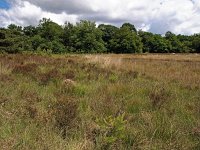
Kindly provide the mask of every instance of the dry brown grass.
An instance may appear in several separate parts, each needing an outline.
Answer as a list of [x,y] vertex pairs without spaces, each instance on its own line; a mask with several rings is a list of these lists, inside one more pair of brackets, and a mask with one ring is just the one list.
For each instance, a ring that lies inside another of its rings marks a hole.
[[200,107],[200,97],[199,93],[200,87],[200,56],[195,54],[181,55],[155,55],[150,54],[140,55],[54,55],[50,56],[30,55],[18,55],[0,55],[0,149],[73,149],[71,150],[115,149],[199,149],[200,145],[199,141]]
[[89,62],[98,63],[104,68],[113,68],[117,70],[130,71],[135,72],[139,72],[140,75],[150,79],[161,81],[170,82],[172,82],[180,84],[183,86],[191,89],[200,88],[200,55],[198,54],[190,54],[186,55],[180,54],[172,55],[163,55],[159,54],[155,55],[150,54],[146,55],[116,55],[112,54],[114,55],[88,55],[84,56],[88,59]]

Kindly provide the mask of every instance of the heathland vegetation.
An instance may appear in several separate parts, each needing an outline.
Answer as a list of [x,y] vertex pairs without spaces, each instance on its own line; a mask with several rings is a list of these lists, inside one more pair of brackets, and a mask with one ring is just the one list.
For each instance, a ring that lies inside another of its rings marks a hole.
[[[200,54],[200,34],[188,35],[176,35],[169,31],[164,35],[154,34],[149,32],[139,31],[131,23],[125,23],[120,27],[102,24],[97,26],[94,22],[84,20],[74,24],[67,22],[62,26],[46,18],[40,20],[39,25],[23,27],[12,24],[5,28],[0,28],[0,150],[17,149],[41,149],[54,150],[58,149],[75,150],[123,150],[127,149],[148,150],[164,149],[199,150],[200,146]],[[194,54],[154,54],[156,53],[196,53]],[[131,55],[126,53],[144,53]]]
[[[140,150],[161,149],[200,150],[200,58],[198,54],[154,55],[149,54],[137,55],[75,55],[29,54],[7,54],[5,53],[0,55],[0,150],[16,149],[23,150],[47,149],[52,150],[60,149],[73,150],[89,150],[96,149],[115,150],[135,149]],[[84,29],[85,24],[91,26],[87,22],[83,22],[75,26],[69,25],[70,30],[65,28],[65,32],[76,30],[81,27],[76,33],[80,36],[85,34],[85,38],[77,40],[79,37],[62,38],[73,45],[66,45],[61,44],[63,48],[57,47],[61,43],[57,41],[52,42],[52,46],[57,43],[53,52],[59,52],[58,50],[65,50],[64,46],[68,46],[71,51],[80,50],[79,52],[95,49],[103,50],[104,45],[101,39],[101,32],[92,25],[95,32],[91,32]],[[25,44],[32,43],[35,50],[46,48],[47,40],[56,40],[43,30],[36,35],[32,35],[24,39],[31,40],[23,43]],[[9,36],[19,42],[22,40],[17,39],[20,32],[10,29],[5,30]],[[91,35],[91,41],[97,43],[94,45],[88,45],[82,42],[87,39],[87,34]],[[124,34],[124,30],[131,31],[126,28],[121,29],[116,29],[118,35]],[[138,38],[138,34],[130,32],[129,38]],[[109,42],[117,43],[120,36],[117,36]],[[114,44],[114,50],[120,53],[118,46]],[[152,35],[165,41],[166,39],[156,35]],[[57,26],[59,30],[64,30],[55,24],[51,24]],[[13,51],[18,49],[6,49],[6,50]],[[83,50],[82,46],[89,46]],[[20,38],[28,36],[27,33]],[[42,43],[32,42],[38,40]],[[16,36],[12,34],[16,31]],[[74,45],[75,40],[78,45]],[[52,34],[57,33],[53,31]]]
[[37,26],[28,26],[24,27],[18,26],[14,24],[10,24],[7,28],[0,28],[0,52],[15,53],[25,51],[35,51],[39,52],[44,51],[50,53],[200,53],[200,34],[189,35],[176,35],[169,31],[164,35],[154,34],[149,32],[145,32],[140,30],[138,31],[135,26],[129,23],[125,23],[119,28],[112,25],[101,24],[97,26],[94,22],[84,20],[74,24],[67,22],[62,26],[48,19],[43,18]]

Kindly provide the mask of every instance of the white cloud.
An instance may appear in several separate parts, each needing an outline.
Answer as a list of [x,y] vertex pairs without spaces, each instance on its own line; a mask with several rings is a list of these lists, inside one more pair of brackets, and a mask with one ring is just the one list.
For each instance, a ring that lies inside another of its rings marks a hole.
[[66,21],[76,22],[81,19],[87,19],[95,21],[98,23],[108,23],[116,25],[120,25],[125,22],[129,22],[134,24],[138,28],[156,33],[164,34],[168,30],[178,34],[191,34],[200,32],[200,24],[198,20],[200,20],[200,0],[151,0],[153,1],[145,0],[12,0],[12,5],[10,9],[6,10],[0,10],[0,26],[5,26],[11,23],[15,23],[20,25],[37,24],[39,19],[44,17],[49,18],[62,25]]
[[37,25],[40,19],[45,18],[50,18],[54,21],[60,24],[63,24],[64,22],[69,20],[69,21],[73,22],[73,23],[77,21],[77,16],[75,15],[69,15],[64,12],[58,14],[47,11],[42,10],[41,8],[26,1],[23,2],[18,0],[19,1],[15,1],[15,3],[12,3],[11,8],[7,10],[3,9],[0,9],[0,26],[6,27],[7,26],[12,23],[23,26],[30,25]]
[[24,1],[29,1],[31,3],[40,7],[44,10],[46,11],[50,11],[56,13],[62,13],[64,10],[66,13],[73,14],[81,14],[90,12],[90,9],[88,5],[91,1],[89,0],[21,0]]

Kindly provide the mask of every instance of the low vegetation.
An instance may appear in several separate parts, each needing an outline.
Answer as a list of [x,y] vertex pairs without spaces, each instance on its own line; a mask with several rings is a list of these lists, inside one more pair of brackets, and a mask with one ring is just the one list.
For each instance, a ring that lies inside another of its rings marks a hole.
[[89,55],[61,55],[39,54],[2,54],[0,57],[0,146],[2,150],[15,149],[53,149],[87,150],[98,149],[117,149],[121,150],[130,149],[179,149],[186,150],[191,149],[196,150],[200,150],[200,56],[195,54],[187,55]]

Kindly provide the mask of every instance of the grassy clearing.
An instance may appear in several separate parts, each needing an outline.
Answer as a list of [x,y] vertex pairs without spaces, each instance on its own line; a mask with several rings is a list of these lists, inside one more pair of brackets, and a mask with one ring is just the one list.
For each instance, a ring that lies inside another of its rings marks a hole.
[[0,145],[1,149],[66,149],[78,150],[99,149],[187,149],[192,149],[196,150],[200,149],[200,55],[66,55],[62,56],[58,55],[49,56],[29,55],[16,54],[18,55],[0,55]]

